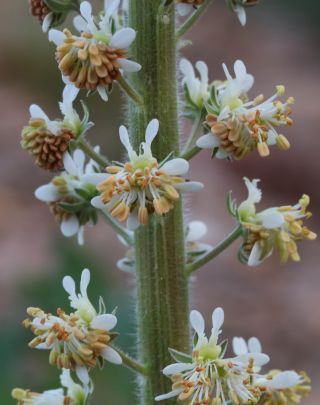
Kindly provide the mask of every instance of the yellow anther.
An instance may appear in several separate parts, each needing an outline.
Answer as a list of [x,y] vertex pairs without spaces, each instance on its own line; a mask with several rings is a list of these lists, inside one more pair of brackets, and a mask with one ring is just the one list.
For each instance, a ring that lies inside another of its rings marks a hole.
[[283,96],[285,93],[285,86],[283,85],[278,85],[277,87],[276,85],[277,95],[279,96]]
[[277,145],[279,148],[280,149],[285,151],[289,149],[290,148],[290,144],[288,140],[285,136],[280,134],[276,139]]

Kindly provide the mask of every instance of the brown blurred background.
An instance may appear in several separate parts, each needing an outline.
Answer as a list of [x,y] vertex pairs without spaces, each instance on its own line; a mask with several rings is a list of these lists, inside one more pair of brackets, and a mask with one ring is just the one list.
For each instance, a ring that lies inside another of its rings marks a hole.
[[[91,290],[92,296],[103,295],[110,310],[118,305],[120,344],[134,353],[134,332],[132,283],[127,275],[116,269],[115,263],[125,252],[113,232],[101,223],[94,229],[86,229],[86,246],[81,250],[74,240],[63,239],[46,206],[33,198],[33,189],[50,180],[50,176],[34,167],[30,158],[19,146],[20,130],[28,121],[28,107],[32,102],[41,105],[52,118],[59,115],[57,104],[63,88],[54,59],[54,47],[48,41],[35,20],[28,15],[27,1],[11,0],[1,3],[0,45],[1,49],[0,72],[1,141],[0,179],[1,183],[0,219],[0,315],[2,330],[0,337],[1,376],[0,387],[0,405],[11,404],[10,391],[15,386],[42,390],[58,386],[57,371],[47,366],[47,353],[33,352],[26,346],[31,335],[20,326],[27,306],[40,306],[51,312],[58,306],[67,306],[67,300],[61,288],[61,280],[64,274],[79,276],[81,269],[88,266],[94,274]],[[225,196],[230,189],[240,202],[245,196],[242,176],[261,178],[264,196],[261,207],[297,202],[302,192],[311,195],[314,215],[309,226],[319,233],[319,181],[320,177],[319,140],[319,26],[320,4],[315,0],[264,0],[259,7],[248,10],[248,25],[244,30],[222,0],[217,0],[191,34],[194,46],[185,49],[183,53],[194,62],[200,59],[209,63],[211,79],[223,78],[221,64],[225,62],[231,67],[235,59],[241,58],[256,78],[254,95],[263,92],[272,95],[275,85],[285,83],[289,95],[295,96],[294,116],[295,126],[286,131],[292,145],[290,152],[281,152],[273,148],[270,158],[262,159],[255,154],[238,163],[210,160],[210,152],[204,152],[192,162],[192,177],[205,183],[207,189],[186,202],[187,218],[203,220],[209,225],[208,243],[215,244],[232,229],[233,223],[225,208]],[[307,371],[313,379],[313,392],[304,404],[319,405],[320,392],[319,379],[320,302],[319,241],[300,244],[302,263],[280,266],[276,255],[257,268],[250,269],[238,263],[236,256],[238,243],[201,271],[192,287],[192,307],[201,310],[209,320],[214,306],[223,306],[226,312],[225,337],[257,335],[263,342],[264,350],[271,356],[272,366]],[[121,122],[122,110],[119,93],[115,91],[109,103],[104,105],[95,95],[87,100],[96,127],[91,132],[91,141],[102,145],[108,156],[117,159],[122,154],[117,136],[117,127]],[[95,373],[97,390],[94,404],[110,403],[121,405],[131,403],[134,378],[126,369],[108,366],[103,373]]]

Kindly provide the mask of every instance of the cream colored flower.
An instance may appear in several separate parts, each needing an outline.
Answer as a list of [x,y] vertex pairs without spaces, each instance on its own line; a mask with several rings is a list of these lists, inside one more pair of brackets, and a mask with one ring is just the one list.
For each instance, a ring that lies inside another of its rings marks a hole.
[[128,225],[129,229],[134,229],[140,224],[144,224],[148,223],[150,214],[162,215],[167,213],[173,209],[175,202],[180,199],[180,193],[202,189],[203,185],[198,182],[186,181],[182,176],[188,172],[189,168],[189,164],[186,160],[179,158],[175,158],[159,163],[156,158],[152,155],[151,145],[158,132],[159,126],[158,120],[154,119],[149,124],[146,130],[145,142],[140,145],[139,152],[134,151],[130,143],[128,131],[124,126],[120,127],[120,139],[128,153],[129,161],[123,164],[116,163],[114,166],[107,167],[108,174],[105,175],[105,180],[97,186],[101,196],[96,197],[92,200],[92,204],[97,208],[107,208],[113,217],[116,217],[120,221],[128,220]]
[[303,195],[297,204],[292,206],[290,205],[269,208],[259,212],[256,211],[256,204],[260,202],[262,194],[258,186],[259,179],[251,180],[244,178],[248,191],[248,198],[238,206],[237,217],[245,232],[244,236],[245,240],[240,252],[240,257],[251,266],[256,266],[272,254],[274,249],[278,251],[280,255],[281,262],[285,262],[290,258],[294,261],[299,261],[300,257],[297,246],[297,242],[304,240],[315,240],[316,234],[308,229],[304,224],[302,220],[310,218],[311,214],[307,210],[310,200],[308,196]]

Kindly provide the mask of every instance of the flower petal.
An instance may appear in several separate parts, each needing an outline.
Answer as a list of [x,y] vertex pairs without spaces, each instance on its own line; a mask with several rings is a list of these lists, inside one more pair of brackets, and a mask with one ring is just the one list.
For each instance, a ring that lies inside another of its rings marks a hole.
[[160,395],[155,397],[155,401],[161,401],[172,398],[179,395],[183,392],[183,388],[179,388],[181,389],[176,389],[169,392],[165,394]]
[[234,337],[232,343],[233,348],[233,352],[237,355],[247,354],[248,353],[248,349],[246,341],[241,337]]
[[32,104],[29,109],[31,118],[38,119],[43,119],[46,123],[46,125],[48,121],[50,121],[48,117],[44,112],[38,105],[34,104]]
[[71,175],[74,176],[78,176],[78,169],[76,165],[74,160],[68,152],[66,152],[63,157],[63,161],[65,170]]
[[106,206],[102,201],[100,196],[97,196],[91,199],[91,205],[96,208],[99,209],[105,209],[106,207]]
[[83,1],[80,5],[80,12],[84,19],[89,22],[90,21],[92,20],[92,8],[91,4],[87,1]]
[[108,100],[108,93],[105,87],[100,85],[97,88],[98,93],[103,101],[107,102]]
[[102,350],[101,354],[104,359],[114,364],[118,365],[122,364],[122,359],[120,355],[112,348],[109,346]]
[[191,63],[186,59],[184,58],[180,60],[179,66],[180,70],[187,80],[193,80],[195,76],[194,68],[193,67]]
[[76,287],[74,279],[70,276],[65,276],[63,279],[62,284],[64,289],[69,295],[72,300],[77,298],[76,293]]
[[109,3],[111,4],[107,4],[105,1],[105,13],[108,18],[110,18],[117,10],[120,4],[120,0],[114,0]]
[[205,323],[204,319],[202,315],[199,311],[195,310],[192,310],[190,313],[190,323],[192,327],[196,332],[198,336],[202,336],[204,333],[205,327]]
[[66,237],[71,237],[78,233],[79,227],[79,222],[76,216],[74,215],[72,215],[69,219],[65,220],[63,220],[60,227],[62,234]]
[[129,139],[129,135],[126,127],[124,126],[120,126],[119,131],[120,140],[123,145],[126,149],[129,155],[132,151],[132,147]]
[[248,346],[250,354],[251,353],[261,353],[262,351],[262,347],[260,341],[255,337],[251,337],[248,342]]
[[237,356],[231,360],[235,362],[243,364],[243,365],[247,365],[252,358],[255,366],[262,366],[266,364],[270,361],[270,357],[265,354],[261,353],[247,353],[249,354],[244,354]]
[[259,242],[256,242],[253,247],[251,251],[250,255],[248,259],[248,266],[253,267],[258,265],[261,264],[262,260],[261,259],[262,251]]
[[206,149],[213,149],[220,146],[220,142],[219,138],[211,133],[209,133],[202,136],[197,140],[196,144],[199,148]]
[[212,333],[214,336],[218,336],[220,332],[220,330],[224,322],[224,312],[222,308],[220,307],[219,307],[215,309],[212,314],[212,325],[213,325],[212,329]]
[[204,185],[202,184],[203,183],[190,181],[191,182],[178,183],[173,186],[179,191],[182,192],[192,192],[200,190],[204,188]]
[[76,367],[75,371],[77,376],[81,382],[85,385],[88,385],[90,381],[90,379],[88,371],[86,367]]
[[206,63],[202,61],[198,61],[195,65],[200,74],[201,80],[201,81],[203,84],[207,84],[208,82],[208,67]]
[[42,26],[42,30],[45,34],[49,29],[53,20],[53,13],[51,12],[48,14],[47,14],[43,21]]
[[191,221],[188,225],[188,232],[186,237],[186,241],[188,242],[192,241],[196,241],[200,239],[206,235],[208,229],[204,222],[200,221]]
[[101,315],[97,315],[91,322],[90,326],[95,329],[104,330],[109,331],[115,327],[117,323],[117,317],[111,314],[103,314]]
[[110,46],[119,49],[125,49],[129,48],[133,41],[135,40],[136,36],[136,32],[134,29],[130,28],[123,28],[119,30],[112,36],[112,38],[110,42]]
[[149,122],[149,123],[146,130],[145,139],[147,145],[151,146],[151,145],[159,130],[159,121],[156,119],[154,119]]
[[80,290],[81,294],[83,297],[87,297],[87,289],[90,282],[91,275],[89,269],[85,269],[82,271],[80,285]]
[[294,371],[283,371],[278,374],[274,377],[273,378],[268,385],[275,389],[283,389],[290,388],[294,386],[299,384],[301,381],[301,376],[297,373]]
[[139,63],[132,61],[128,59],[122,58],[118,58],[117,62],[118,62],[120,67],[126,72],[136,72],[140,71],[142,67]]
[[60,194],[58,190],[52,183],[45,185],[41,186],[35,190],[35,197],[39,200],[45,202],[54,202],[60,199]]
[[163,370],[163,374],[169,376],[174,374],[178,374],[182,372],[188,370],[192,370],[190,369],[194,368],[194,364],[190,363],[175,363],[165,367]]
[[110,177],[110,174],[106,173],[93,173],[89,174],[86,174],[82,176],[82,180],[85,182],[93,185],[96,186],[105,180],[109,177]]
[[140,224],[138,218],[137,212],[132,212],[134,213],[131,213],[127,220],[127,226],[128,230],[133,231],[137,230],[139,228]]
[[87,30],[87,24],[83,17],[78,15],[73,20],[73,24],[75,28],[76,28],[78,32],[82,32]]
[[262,220],[262,224],[265,228],[270,229],[278,228],[282,226],[285,222],[284,216],[275,208],[272,208],[265,210],[258,214],[260,220],[261,219]]
[[176,158],[166,162],[160,169],[170,175],[182,175],[186,174],[189,170],[189,163],[187,160],[180,158]]
[[64,37],[64,33],[56,29],[51,29],[48,34],[48,38],[50,42],[52,42],[57,46],[61,46],[59,45],[63,44],[65,36]]
[[183,17],[189,14],[193,9],[192,5],[188,4],[178,4],[177,7],[177,11],[179,15]]

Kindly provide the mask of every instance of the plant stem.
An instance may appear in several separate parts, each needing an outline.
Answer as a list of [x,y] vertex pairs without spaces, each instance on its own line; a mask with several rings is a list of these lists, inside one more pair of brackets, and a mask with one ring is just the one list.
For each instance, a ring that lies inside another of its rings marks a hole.
[[113,346],[112,347],[121,357],[124,365],[125,365],[133,371],[146,377],[148,376],[146,367],[145,367],[123,351],[117,347]]
[[197,146],[195,146],[193,147],[180,156],[182,158],[188,160],[190,160],[199,153],[202,149]]
[[143,105],[143,99],[140,94],[138,94],[134,88],[122,77],[124,76],[120,76],[120,77],[117,81],[118,83],[121,87],[132,100],[136,103],[141,106]]
[[190,149],[194,147],[195,142],[197,138],[198,133],[201,127],[202,123],[203,116],[202,113],[199,113],[195,118],[190,135],[182,151],[182,155],[186,154]]
[[221,242],[208,253],[200,259],[197,261],[193,263],[188,265],[186,269],[189,275],[200,268],[213,259],[221,253],[235,241],[240,236],[241,236],[242,231],[242,227],[238,226]]
[[131,236],[125,228],[121,225],[119,223],[116,219],[111,216],[108,212],[104,211],[101,210],[101,213],[106,221],[118,235],[122,237],[128,244],[130,247],[133,243],[133,240]]
[[176,38],[179,39],[184,35],[185,35],[190,28],[191,28],[204,12],[207,8],[212,0],[205,0],[203,4],[194,12],[191,15],[182,25],[178,30],[176,34]]
[[[155,395],[171,391],[171,381],[161,373],[162,369],[172,361],[168,351],[169,347],[182,351],[189,351],[188,300],[188,278],[185,271],[184,232],[182,209],[182,203],[178,202],[170,213],[163,217],[152,216],[148,225],[140,227],[135,234],[135,257],[137,294],[138,336],[140,360],[147,367],[149,378],[141,387],[139,404],[153,405]],[[136,150],[144,139],[148,121],[157,117],[160,122],[160,130],[152,145],[153,153],[160,163],[171,151],[175,156],[179,155],[178,107],[177,98],[175,22],[175,7],[162,7],[163,0],[131,0],[129,13],[130,17],[129,25],[138,31],[137,38],[131,50],[135,59],[143,66],[140,74],[132,74],[131,82],[144,98],[144,111],[132,102],[129,107],[129,119],[131,142]],[[176,400],[167,400],[165,404],[174,404]]]
[[77,143],[77,144],[82,151],[89,157],[93,160],[100,166],[104,168],[111,164],[108,160],[96,152],[94,150],[90,144],[84,139],[82,137]]

